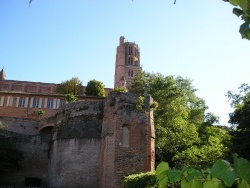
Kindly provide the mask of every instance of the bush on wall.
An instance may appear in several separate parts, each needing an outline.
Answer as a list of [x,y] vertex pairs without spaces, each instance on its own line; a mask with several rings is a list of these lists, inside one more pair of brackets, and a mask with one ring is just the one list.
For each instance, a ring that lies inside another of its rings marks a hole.
[[145,173],[133,174],[125,177],[123,180],[124,188],[144,188],[155,187],[155,186],[157,182],[156,177],[156,173],[154,172],[147,172]]

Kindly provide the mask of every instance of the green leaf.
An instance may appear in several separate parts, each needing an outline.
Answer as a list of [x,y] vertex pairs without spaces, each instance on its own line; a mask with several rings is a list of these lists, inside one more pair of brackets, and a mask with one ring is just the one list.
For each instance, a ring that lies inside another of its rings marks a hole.
[[162,162],[157,166],[156,171],[157,179],[159,183],[159,187],[165,188],[167,185],[168,181],[167,172],[169,171],[169,167],[168,163],[164,162]]
[[187,176],[186,177],[188,181],[192,181],[194,178],[202,178],[202,173],[198,170],[191,168],[186,170]]
[[229,0],[229,1],[232,5],[237,6],[239,5],[238,0]]
[[181,180],[182,175],[181,171],[177,170],[171,170],[167,172],[168,177],[170,181],[170,183],[175,183]]
[[212,179],[214,180],[204,182],[203,187],[204,188],[220,188],[221,182],[217,179]]
[[250,186],[248,182],[244,180],[242,180],[239,184],[239,186],[237,187],[242,188],[250,188]]
[[159,186],[160,188],[164,188],[167,187],[168,182],[167,175],[165,178],[160,181],[159,182]]
[[239,17],[240,16],[244,13],[243,12],[241,9],[237,8],[233,8],[233,13],[237,16]]
[[[181,188],[192,188],[192,182],[189,182],[184,179],[181,181]],[[202,188],[202,187],[201,186],[201,188]]]
[[239,167],[238,172],[238,176],[244,180],[249,181],[250,179],[250,162],[247,160],[243,158],[239,158],[238,169]]
[[233,159],[234,163],[233,165],[237,175],[239,174],[239,163],[238,154],[234,153],[233,155]]
[[192,184],[191,188],[203,188],[203,180],[193,180],[191,186]]
[[218,160],[212,167],[212,173],[213,177],[216,177],[222,180],[225,184],[225,185],[230,187],[234,183],[236,176],[236,174],[234,170],[228,161],[222,160]]
[[250,27],[248,22],[244,22],[240,27],[239,33],[240,32],[242,36],[242,38],[250,39]]
[[161,172],[165,172],[169,171],[169,166],[167,162],[162,162],[157,166],[156,171],[156,173],[157,175],[163,173]]
[[248,8],[248,0],[237,0],[238,2],[238,6],[240,6],[245,12]]

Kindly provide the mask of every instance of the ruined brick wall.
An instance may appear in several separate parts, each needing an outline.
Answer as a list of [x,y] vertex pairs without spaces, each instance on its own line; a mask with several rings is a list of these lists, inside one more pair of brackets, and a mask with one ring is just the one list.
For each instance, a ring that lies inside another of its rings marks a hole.
[[49,167],[49,185],[53,187],[94,187],[98,187],[99,179],[99,171],[101,146],[100,143],[102,119],[103,119],[103,101],[84,101],[70,104],[69,104],[64,108],[60,110],[56,118],[56,125],[53,131],[53,137],[51,151],[51,157]]
[[11,185],[24,186],[25,177],[34,177],[42,179],[42,186],[57,187],[122,187],[121,181],[124,176],[129,174],[149,171],[154,169],[154,135],[153,114],[150,108],[150,97],[145,97],[141,103],[138,95],[127,93],[114,93],[105,99],[84,101],[80,101],[68,104],[59,109],[57,114],[51,117],[39,120],[20,118],[0,117],[0,121],[8,125],[8,135],[20,150],[24,152],[24,160],[22,161],[20,170],[12,173],[4,182],[0,182],[0,186],[2,183]]
[[6,130],[12,132],[13,132],[24,135],[34,135],[39,134],[38,130],[39,126],[39,122],[38,120],[23,118],[15,118],[0,116],[0,120],[2,123],[2,124],[6,126]]
[[144,172],[154,170],[154,136],[153,113],[150,107],[151,97],[145,97],[141,102],[138,95],[129,93],[114,93],[108,98],[105,103],[104,116],[102,130],[102,153],[101,164],[100,187],[121,187],[122,185],[121,181],[123,177],[130,174]]

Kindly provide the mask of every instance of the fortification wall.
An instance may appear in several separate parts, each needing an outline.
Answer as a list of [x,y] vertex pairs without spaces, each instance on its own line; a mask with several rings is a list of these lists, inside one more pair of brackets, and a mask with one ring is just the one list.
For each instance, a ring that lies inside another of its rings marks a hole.
[[23,118],[16,118],[0,116],[0,120],[5,127],[6,125],[6,130],[12,132],[13,132],[24,135],[32,135],[39,134],[38,130],[39,126],[39,122],[38,120]]
[[75,187],[73,188],[81,187],[92,188],[98,187],[99,177],[98,178],[99,173],[100,155],[100,139],[61,139],[53,141],[53,146],[51,152],[52,153],[48,171],[49,175],[49,185],[52,187]]
[[154,170],[154,127],[152,119],[153,115],[153,111],[150,107],[150,103],[153,100],[149,97],[141,97],[138,95],[130,93],[115,93],[110,95],[105,102],[104,116],[102,130],[102,153],[101,164],[100,187],[122,187],[122,178],[127,175]]
[[5,174],[5,176],[0,183],[0,185],[6,185],[25,186],[25,178],[30,177],[34,177],[42,179],[41,186],[48,186],[48,175],[47,170],[48,172],[49,152],[49,143],[51,139],[51,135],[49,134],[26,135],[23,135],[11,132],[6,131],[5,134],[15,145],[23,154],[23,160],[21,161],[19,169],[11,172],[12,173]]
[[[113,93],[104,100],[80,101],[68,104],[59,109],[57,114],[51,117],[40,120],[25,119],[19,118],[0,118],[3,123],[8,125],[8,131],[6,134],[24,154],[24,160],[22,161],[20,169],[5,177],[5,182],[0,183],[6,185],[24,186],[25,178],[29,177],[40,178],[42,182],[41,186],[54,187],[72,187],[76,188],[81,187],[91,188],[100,187],[122,187],[121,181],[124,176],[129,174],[149,171],[154,169],[154,137],[153,114],[150,108],[151,97],[139,97],[139,95],[128,93]],[[16,133],[10,132],[11,131],[16,131]]]
[[58,114],[56,120],[56,125],[53,130],[53,136],[51,152],[51,157],[49,167],[49,185],[53,187],[82,187],[91,188],[98,187],[99,179],[100,154],[101,150],[100,142],[103,108],[103,101],[84,101],[66,105]]

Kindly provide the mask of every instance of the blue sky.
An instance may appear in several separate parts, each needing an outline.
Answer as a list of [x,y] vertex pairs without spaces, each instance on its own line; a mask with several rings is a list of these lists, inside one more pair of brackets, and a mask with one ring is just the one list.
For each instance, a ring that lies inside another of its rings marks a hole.
[[53,83],[60,83],[73,77],[77,77],[86,85],[89,80],[94,79],[102,81],[106,87],[113,87],[116,48],[119,42],[119,37],[124,36],[128,41],[135,42],[139,45],[141,53],[141,64],[144,70],[148,72],[160,73],[166,76],[173,75],[191,79],[194,87],[198,89],[196,95],[204,99],[209,107],[209,111],[220,117],[220,123],[226,125],[228,120],[228,113],[232,111],[225,95],[228,90],[236,90],[241,83],[250,83],[249,69],[250,65],[249,59],[250,41],[242,40],[238,31],[242,20],[232,14],[232,6],[220,0],[180,0],[174,5],[174,0],[159,0],[155,1],[145,0],[44,0],[33,0],[30,7],[27,0],[0,0],[0,66],[4,67],[7,74],[7,79],[14,80],[35,81]]

